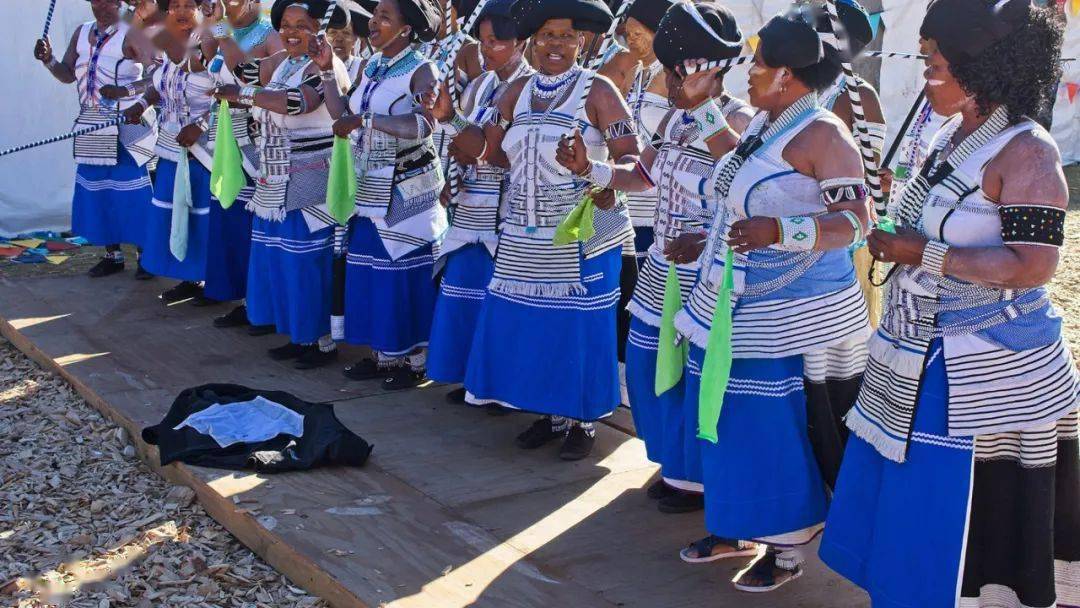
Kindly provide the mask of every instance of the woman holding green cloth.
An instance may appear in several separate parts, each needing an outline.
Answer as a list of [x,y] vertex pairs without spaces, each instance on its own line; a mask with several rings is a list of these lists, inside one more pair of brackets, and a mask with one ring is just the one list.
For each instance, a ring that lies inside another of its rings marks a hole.
[[[819,451],[818,429],[835,432],[834,415],[842,414],[855,398],[865,363],[865,341],[870,331],[866,308],[847,248],[867,231],[869,212],[860,154],[846,125],[818,104],[818,93],[832,83],[842,66],[832,47],[824,46],[806,12],[796,8],[771,20],[759,31],[760,41],[749,77],[749,102],[760,111],[743,133],[734,152],[724,157],[700,186],[718,199],[718,209],[702,257],[696,285],[675,320],[676,329],[690,341],[685,393],[691,407],[700,407],[698,422],[705,494],[706,527],[713,534],[682,551],[686,561],[708,561],[740,554],[740,540],[765,544],[768,548],[733,580],[737,589],[758,592],[774,590],[802,575],[802,548],[821,531],[827,508],[827,487],[834,481],[838,463]],[[826,382],[829,390],[815,396],[806,393],[805,382]],[[727,356],[730,366],[717,365]]]
[[[717,4],[678,2],[660,21],[653,44],[658,61],[663,65],[668,85],[667,94],[672,107],[654,128],[660,140],[656,150],[647,144],[641,158],[656,181],[649,231],[649,245],[644,254],[640,276],[628,306],[631,319],[626,354],[627,391],[638,437],[645,442],[648,459],[661,465],[661,479],[648,489],[649,497],[657,500],[660,512],[679,513],[703,509],[701,460],[697,436],[697,408],[684,400],[685,380],[676,378],[658,386],[658,369],[670,365],[679,375],[685,362],[681,353],[667,361],[660,340],[668,340],[664,347],[673,347],[673,338],[660,338],[693,285],[699,265],[697,261],[716,210],[715,198],[703,196],[694,184],[683,184],[683,177],[708,173],[715,161],[712,153],[721,156],[732,149],[754,114],[747,104],[724,91],[724,74],[718,70],[696,71],[697,60],[724,60],[740,55],[744,40],[731,12]],[[706,115],[714,108],[720,108],[710,121]],[[687,67],[695,68],[692,76],[685,73]],[[674,290],[666,288],[674,279]]]

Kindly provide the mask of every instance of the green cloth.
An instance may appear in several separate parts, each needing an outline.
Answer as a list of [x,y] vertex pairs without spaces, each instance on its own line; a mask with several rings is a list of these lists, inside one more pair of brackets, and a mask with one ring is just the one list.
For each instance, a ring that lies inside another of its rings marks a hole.
[[679,341],[674,324],[675,316],[682,306],[681,292],[675,263],[671,262],[669,266],[665,284],[664,300],[660,328],[655,375],[655,395],[659,396],[677,385],[681,379],[688,354],[688,345],[685,340]]
[[170,251],[175,258],[181,262],[185,259],[188,246],[189,216],[193,206],[188,153],[186,148],[181,148],[174,177],[169,245]]
[[891,234],[895,234],[895,223],[893,219],[888,217],[882,217],[878,219],[876,227],[880,230]]
[[210,185],[210,191],[219,201],[223,209],[228,209],[235,201],[238,195],[246,183],[240,150],[234,135],[231,115],[229,111],[229,103],[223,100],[219,103]]
[[557,228],[553,241],[554,245],[565,245],[575,242],[586,242],[595,235],[594,217],[595,208],[591,191],[586,194],[582,200],[562,221]]
[[728,247],[722,281],[712,322],[700,381],[699,402],[698,437],[714,444],[718,442],[717,427],[729,379],[733,359],[732,350],[732,338],[733,328],[731,299],[733,290],[733,267],[734,259],[733,250]]
[[351,144],[348,138],[335,137],[330,164],[326,195],[329,213],[342,225],[347,225],[355,210],[355,199],[357,192],[357,179]]

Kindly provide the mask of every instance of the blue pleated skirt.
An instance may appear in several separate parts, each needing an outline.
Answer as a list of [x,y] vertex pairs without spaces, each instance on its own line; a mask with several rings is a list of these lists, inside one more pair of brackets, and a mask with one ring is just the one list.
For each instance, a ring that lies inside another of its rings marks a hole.
[[432,245],[426,245],[397,260],[391,260],[371,219],[358,217],[351,220],[347,259],[345,313],[345,338],[348,343],[364,345],[388,355],[401,356],[428,343],[437,294],[433,271]]
[[[750,540],[800,531],[824,522],[827,508],[826,489],[808,437],[803,357],[799,355],[777,359],[734,359],[717,429],[718,443],[700,441],[705,492],[706,527],[712,533],[725,538]],[[689,365],[700,372],[704,357],[704,349],[692,347]],[[700,385],[700,376],[697,383],[688,382],[686,396],[689,403],[697,405]]]
[[650,227],[634,227],[634,234],[635,256],[639,269],[644,263],[645,258],[655,239],[654,228]]
[[583,296],[546,297],[488,292],[481,309],[466,371],[465,388],[480,402],[495,401],[510,407],[546,415],[564,416],[578,420],[593,421],[610,415],[620,402],[620,388],[614,327],[621,265],[621,248],[616,248],[590,259],[582,259],[580,270],[587,292]]
[[849,438],[820,549],[820,556],[828,566],[870,594],[874,608],[954,608],[959,594],[973,462],[973,440],[947,436],[947,390],[944,360],[938,341],[930,350],[937,353],[924,372],[914,424],[914,432],[904,464],[885,459],[869,444],[853,435]]
[[701,483],[700,450],[696,433],[696,417],[687,421],[685,406],[685,392],[688,381],[687,372],[678,384],[658,397],[655,393],[655,378],[660,329],[649,325],[632,316],[626,351],[626,376],[629,399],[637,435],[645,443],[648,459],[661,465],[661,475],[669,482],[684,482],[677,485],[685,489],[685,483]]
[[269,221],[255,216],[252,221],[251,249],[247,285],[247,314],[252,325],[275,325],[279,333],[288,335],[291,341],[298,344],[311,343],[329,334],[332,294],[333,228],[327,227],[311,233],[301,211],[290,211],[282,222]]
[[204,295],[208,298],[220,301],[232,301],[245,297],[251,244],[251,235],[253,214],[245,209],[246,203],[252,192],[245,188],[238,199],[227,209],[223,209],[216,199],[211,202],[208,222],[208,231],[207,264],[205,280]]
[[189,213],[189,219],[186,255],[183,260],[177,259],[170,250],[170,237],[173,211],[172,202],[177,162],[159,158],[155,177],[153,201],[147,208],[145,234],[142,242],[143,250],[140,259],[142,266],[149,272],[157,276],[186,281],[202,281],[206,278],[208,233],[211,196],[209,189],[210,172],[194,158],[189,158],[189,166],[193,207]]
[[473,243],[448,254],[433,318],[427,365],[427,376],[433,380],[449,383],[463,383],[471,346],[487,286],[493,274],[494,262],[486,246],[480,243]]
[[72,230],[76,235],[84,237],[93,245],[99,246],[126,243],[141,246],[146,229],[146,216],[154,194],[154,190],[146,167],[138,165],[126,150],[120,146],[117,166],[77,165],[75,184],[72,202]]

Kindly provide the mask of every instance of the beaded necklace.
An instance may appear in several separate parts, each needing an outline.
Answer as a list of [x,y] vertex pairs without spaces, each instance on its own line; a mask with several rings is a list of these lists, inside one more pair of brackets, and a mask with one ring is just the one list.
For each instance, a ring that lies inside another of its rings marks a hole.
[[92,31],[96,41],[89,60],[88,66],[86,96],[92,105],[99,105],[99,101],[95,97],[97,90],[97,72],[99,59],[105,45],[118,31],[118,26],[115,24],[109,26],[102,32],[95,21],[92,27]]
[[546,75],[538,72],[532,83],[533,95],[537,98],[545,100],[550,100],[562,95],[565,90],[576,80],[576,76],[581,72],[581,68],[575,65],[562,74],[556,75]]

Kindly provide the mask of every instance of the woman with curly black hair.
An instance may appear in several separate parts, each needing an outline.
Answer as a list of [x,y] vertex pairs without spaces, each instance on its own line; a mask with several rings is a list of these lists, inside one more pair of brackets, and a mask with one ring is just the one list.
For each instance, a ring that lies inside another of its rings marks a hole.
[[923,171],[901,192],[895,233],[875,229],[867,241],[874,257],[897,265],[889,281],[882,325],[868,343],[869,359],[861,393],[846,423],[855,436],[849,440],[821,548],[824,562],[869,592],[875,607],[1039,608],[1080,605],[1080,466],[1077,419],[1080,378],[1062,335],[1061,317],[1049,301],[1045,287],[1056,271],[1068,197],[1058,149],[1046,131],[1031,119],[1048,103],[1048,85],[1058,78],[1062,27],[1049,10],[1032,6],[1029,0],[938,0],[931,5],[920,31],[927,48],[926,95],[936,112],[952,117],[936,136]]

